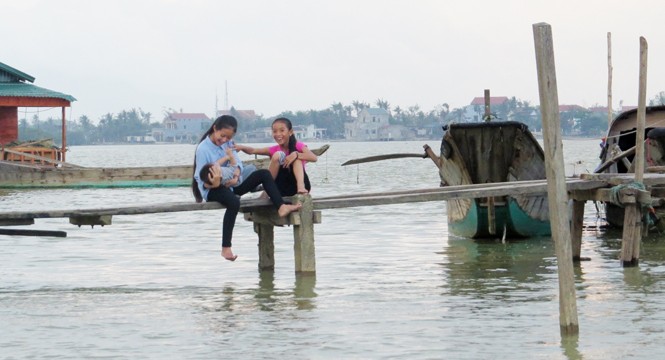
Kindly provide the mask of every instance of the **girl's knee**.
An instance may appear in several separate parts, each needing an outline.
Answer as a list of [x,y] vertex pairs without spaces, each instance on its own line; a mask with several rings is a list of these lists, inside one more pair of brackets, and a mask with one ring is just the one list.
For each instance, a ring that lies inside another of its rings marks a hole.
[[235,211],[237,212],[240,208],[240,200],[237,196],[233,196],[235,197],[228,199],[225,204],[222,204],[229,210]]
[[283,165],[285,161],[286,155],[283,151],[277,151],[272,155],[271,160],[272,161],[279,163],[281,165]]

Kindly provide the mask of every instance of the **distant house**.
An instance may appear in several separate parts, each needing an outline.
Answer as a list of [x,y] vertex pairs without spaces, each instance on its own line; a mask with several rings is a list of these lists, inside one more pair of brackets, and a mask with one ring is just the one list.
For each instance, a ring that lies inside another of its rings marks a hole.
[[570,113],[587,111],[588,109],[578,105],[559,105],[559,113]]
[[[462,118],[463,122],[480,122],[484,120],[483,118],[485,113],[485,101],[484,97],[475,97],[470,104],[465,107],[463,111]],[[491,110],[495,106],[505,105],[504,104],[509,101],[508,97],[502,96],[498,97],[490,97],[490,112],[495,112]]]
[[230,115],[234,117],[239,122],[253,122],[257,120],[258,116],[254,110],[237,110],[233,107],[229,108],[231,109],[225,110],[218,110],[216,116],[217,117],[224,115]]
[[349,140],[364,141],[381,139],[380,129],[389,125],[389,114],[387,110],[380,108],[367,108],[362,110],[354,121],[345,123],[345,139]]
[[294,136],[295,134],[296,139],[301,140],[306,140],[323,139],[327,137],[327,129],[323,128],[318,128],[313,124],[308,125],[301,125],[293,126]]
[[210,126],[213,121],[202,113],[170,113],[163,121],[163,126],[152,130],[152,137],[158,142],[191,143],[197,142],[202,135]]
[[[323,128],[317,128],[314,124],[308,125],[294,125],[293,128],[294,134],[297,140],[303,141],[308,140],[312,140],[325,139],[327,136],[327,129]],[[257,129],[253,131],[245,132],[243,134],[239,134],[238,138],[245,142],[273,142],[272,129],[271,127],[266,127],[261,129]]]

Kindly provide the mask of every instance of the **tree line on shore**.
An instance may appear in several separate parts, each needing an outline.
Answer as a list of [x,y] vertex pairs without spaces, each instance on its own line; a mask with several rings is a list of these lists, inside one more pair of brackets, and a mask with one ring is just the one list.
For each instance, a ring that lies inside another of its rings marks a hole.
[[[390,114],[389,120],[391,124],[397,124],[415,128],[434,128],[439,129],[444,125],[455,122],[464,122],[465,107],[450,109],[448,103],[443,103],[428,111],[422,110],[417,104],[404,108],[398,106],[392,107],[388,101],[378,98],[372,106],[368,102],[354,101],[349,105],[338,102],[323,110],[285,111],[275,116],[265,118],[261,114],[253,121],[239,121],[239,131],[251,131],[268,127],[276,117],[288,117],[294,125],[312,125],[327,129],[328,136],[333,139],[344,139],[344,123],[351,121],[364,109],[372,107],[382,108]],[[127,137],[149,135],[153,129],[162,127],[162,120],[154,121],[152,114],[139,109],[121,110],[118,114],[108,113],[102,116],[95,125],[86,114],[74,120],[67,120],[67,144],[72,145],[79,145],[128,142]],[[602,135],[607,128],[607,116],[578,106],[573,110],[561,114],[561,126],[563,135],[574,135],[591,136]],[[539,108],[525,101],[512,97],[502,104],[492,107],[492,117],[499,120],[508,120],[524,122],[532,131],[541,131],[541,121]],[[50,117],[44,120],[35,115],[30,120],[23,118],[18,121],[19,141],[25,141],[49,138],[59,141],[61,134],[61,120]],[[661,92],[649,101],[649,105],[665,105],[665,92]],[[168,116],[169,110],[164,116]]]

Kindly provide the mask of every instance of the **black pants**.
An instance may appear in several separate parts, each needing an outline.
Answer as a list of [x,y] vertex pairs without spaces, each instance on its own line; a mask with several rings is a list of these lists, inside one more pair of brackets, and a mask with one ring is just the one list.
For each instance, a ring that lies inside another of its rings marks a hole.
[[239,185],[232,190],[222,185],[209,191],[208,195],[206,200],[218,202],[226,207],[223,221],[222,242],[222,247],[232,247],[232,235],[236,219],[240,206],[240,197],[255,188],[259,185],[263,185],[264,189],[273,203],[276,209],[283,205],[284,201],[269,171],[265,169],[261,169],[253,172]]
[[[295,176],[291,167],[285,168],[280,166],[279,171],[275,179],[275,183],[276,183],[280,193],[283,196],[294,196],[297,192],[297,182]],[[304,172],[304,181],[305,187],[307,191],[311,191],[311,186],[310,181],[306,172]]]

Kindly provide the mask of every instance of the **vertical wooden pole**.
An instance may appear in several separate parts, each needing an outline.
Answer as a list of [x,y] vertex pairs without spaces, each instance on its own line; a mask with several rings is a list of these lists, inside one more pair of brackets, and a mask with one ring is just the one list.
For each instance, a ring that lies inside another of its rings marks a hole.
[[645,149],[644,145],[645,139],[645,121],[646,99],[647,75],[647,60],[648,48],[647,43],[644,37],[640,37],[640,57],[639,80],[638,105],[637,120],[636,148],[635,157],[635,182],[642,182],[643,178],[645,163]]
[[610,128],[613,116],[612,105],[612,70],[613,72],[611,57],[611,32],[608,32],[607,35],[608,57],[608,92],[607,96],[608,116],[608,131]]
[[491,112],[490,105],[491,107],[490,100],[490,90],[485,88],[484,93],[484,121],[488,122],[491,121]]
[[259,271],[263,271],[274,270],[275,261],[274,258],[274,226],[272,225],[254,222],[254,231],[258,234],[259,240],[258,244],[259,258]]
[[576,200],[572,200],[571,230],[571,238],[572,254],[572,258],[574,262],[579,262],[581,259],[581,249],[582,235],[585,201]]
[[[645,127],[646,94],[647,72],[647,62],[648,48],[647,43],[644,37],[640,37],[640,59],[638,101],[636,142],[636,150],[633,163],[635,171],[635,182],[642,184],[645,164],[644,147]],[[642,226],[642,208],[639,202],[625,205],[622,245],[621,259],[623,267],[628,267],[637,266],[639,262],[639,257]]]
[[545,159],[550,220],[557,258],[559,281],[559,293],[560,325],[561,333],[566,335],[579,333],[572,257],[571,234],[567,206],[568,197],[566,188],[562,145],[560,120],[558,108],[558,98],[552,36],[550,24],[538,23],[533,26],[541,110],[543,122],[543,136],[545,155]]
[[315,258],[313,204],[312,199],[310,195],[299,195],[298,198],[302,205],[302,207],[299,212],[300,218],[300,223],[294,226],[294,251],[295,269],[296,273],[315,273],[316,269]]
[[[495,201],[494,197],[488,197],[486,202],[487,206],[488,226],[488,232],[491,236],[496,234],[496,224],[495,205]],[[491,111],[490,90],[485,88],[484,93],[484,122],[491,122]]]
[[62,107],[62,151],[61,149],[62,158],[57,160],[64,162],[66,161],[66,142],[67,144],[66,137],[66,122],[65,113],[66,115],[65,107]]

